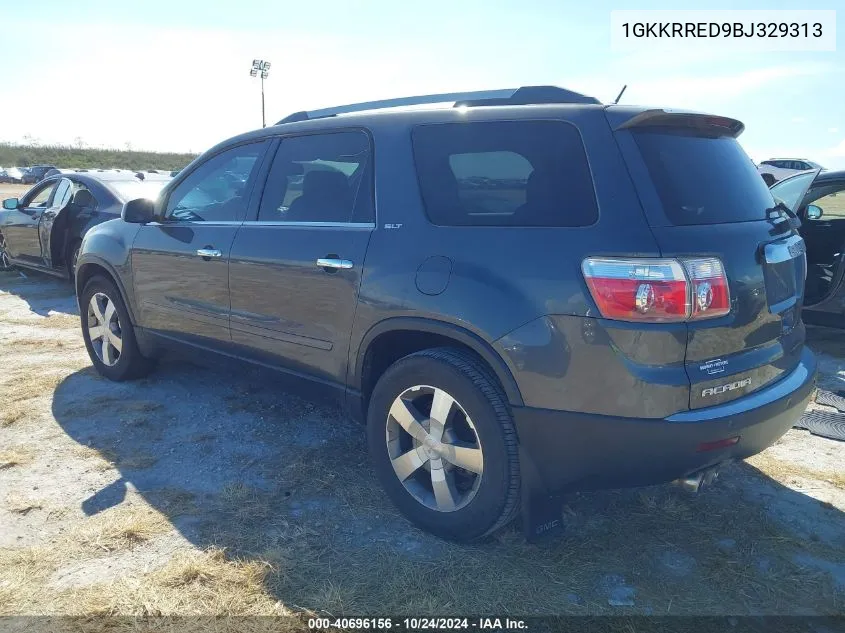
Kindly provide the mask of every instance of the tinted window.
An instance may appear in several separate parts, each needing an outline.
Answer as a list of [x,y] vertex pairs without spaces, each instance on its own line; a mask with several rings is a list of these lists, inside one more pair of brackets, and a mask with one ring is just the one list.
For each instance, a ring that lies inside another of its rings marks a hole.
[[157,198],[162,188],[167,184],[168,180],[127,180],[125,181],[110,181],[108,185],[115,190],[122,201],[127,201],[139,198],[146,198],[154,200]]
[[735,138],[698,137],[680,133],[640,131],[633,134],[669,222],[676,225],[709,224],[758,220],[766,218],[766,210],[774,205],[773,199],[766,185]]
[[598,214],[592,180],[580,135],[574,126],[561,122],[535,121],[501,121],[420,126],[413,131],[413,145],[417,172],[427,214],[432,223],[439,225],[505,226],[586,226],[595,222]]
[[242,145],[223,151],[203,163],[187,176],[173,191],[168,200],[165,215],[170,220],[200,221],[233,221],[242,220],[245,214],[252,177],[267,143],[261,142]]
[[363,132],[354,131],[310,135],[283,139],[275,156],[262,196],[258,220],[263,221],[308,222],[373,222],[373,213],[369,137]]

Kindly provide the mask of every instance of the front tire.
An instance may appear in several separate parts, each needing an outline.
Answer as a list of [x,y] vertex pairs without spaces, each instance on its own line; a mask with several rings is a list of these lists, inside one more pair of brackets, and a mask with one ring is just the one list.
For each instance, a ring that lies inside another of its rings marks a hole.
[[500,387],[484,364],[470,353],[455,348],[436,348],[415,353],[397,361],[380,378],[370,398],[367,427],[369,450],[376,474],[389,497],[404,515],[419,527],[443,538],[459,541],[470,541],[482,538],[503,527],[515,517],[520,507],[520,476],[517,440],[509,407]]
[[96,370],[103,376],[114,381],[123,381],[141,377],[149,373],[153,365],[153,361],[143,356],[138,346],[128,311],[119,292],[112,281],[100,276],[95,276],[86,284],[79,302],[83,337],[87,351]]
[[5,238],[0,231],[0,271],[7,271],[13,269],[6,247],[6,243]]

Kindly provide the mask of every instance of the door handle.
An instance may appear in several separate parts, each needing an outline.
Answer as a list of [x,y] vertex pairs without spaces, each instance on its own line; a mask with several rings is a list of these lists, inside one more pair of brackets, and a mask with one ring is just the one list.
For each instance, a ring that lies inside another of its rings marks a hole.
[[316,260],[316,266],[326,269],[351,269],[353,266],[353,262],[345,259],[329,258],[321,258]]
[[220,250],[212,248],[201,248],[196,251],[197,255],[203,258],[218,258],[222,257],[222,253]]

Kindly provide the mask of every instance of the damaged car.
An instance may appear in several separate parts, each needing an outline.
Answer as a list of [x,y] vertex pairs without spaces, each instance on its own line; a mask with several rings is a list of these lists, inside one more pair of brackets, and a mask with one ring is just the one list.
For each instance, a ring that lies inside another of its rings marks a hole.
[[845,288],[843,281],[845,254],[845,170],[835,171],[822,171],[818,168],[813,171],[801,173],[780,181],[771,188],[771,192],[780,205],[788,208],[796,225],[800,222],[799,232],[806,245],[807,271],[802,318],[807,323],[836,327],[845,327]]
[[6,270],[14,266],[25,267],[72,280],[81,242],[86,232],[95,225],[119,217],[124,203],[137,198],[155,198],[169,179],[157,178],[152,180],[140,179],[132,172],[118,173],[88,173],[60,174],[44,179],[20,198],[5,198],[0,213],[0,270]]

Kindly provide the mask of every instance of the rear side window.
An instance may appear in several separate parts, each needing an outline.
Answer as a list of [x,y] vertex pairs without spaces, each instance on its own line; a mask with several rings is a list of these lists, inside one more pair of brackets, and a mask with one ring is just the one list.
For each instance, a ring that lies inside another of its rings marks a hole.
[[433,224],[445,226],[526,226],[571,227],[592,225],[598,217],[594,188],[583,144],[576,128],[568,123],[556,121],[497,121],[417,126],[412,133],[415,162],[422,195],[428,217]]
[[735,138],[694,136],[669,130],[657,131],[648,130],[632,132],[653,184],[661,201],[667,220],[674,225],[697,225],[751,221],[765,219],[767,209],[774,205],[773,198],[757,170]]

